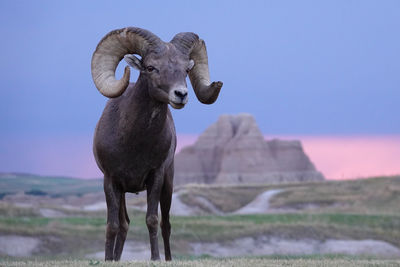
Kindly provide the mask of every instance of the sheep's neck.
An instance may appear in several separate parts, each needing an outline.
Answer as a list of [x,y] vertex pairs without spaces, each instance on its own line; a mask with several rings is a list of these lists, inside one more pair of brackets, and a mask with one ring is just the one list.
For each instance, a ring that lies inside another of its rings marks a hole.
[[134,138],[139,138],[135,133],[140,132],[140,136],[145,137],[149,135],[158,134],[162,131],[165,125],[167,117],[168,105],[152,98],[149,94],[148,85],[146,81],[140,77],[134,87],[127,94],[125,103],[122,104],[127,106],[121,109],[121,115],[122,125],[125,131],[132,133]]

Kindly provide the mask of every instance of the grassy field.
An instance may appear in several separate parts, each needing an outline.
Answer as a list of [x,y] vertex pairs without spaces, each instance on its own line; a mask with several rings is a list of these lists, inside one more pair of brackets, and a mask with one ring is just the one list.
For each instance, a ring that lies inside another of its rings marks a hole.
[[16,267],[19,266],[41,266],[64,266],[68,267],[93,266],[108,266],[112,267],[117,266],[154,267],[170,267],[174,266],[181,267],[192,267],[213,266],[217,267],[248,266],[256,267],[261,266],[286,266],[309,267],[320,266],[331,267],[337,267],[341,266],[345,267],[362,266],[394,266],[400,266],[400,261],[392,260],[349,259],[335,258],[329,258],[309,259],[305,258],[291,259],[279,259],[257,258],[230,258],[226,259],[207,259],[164,262],[135,261],[120,263],[106,263],[102,261],[85,260],[87,261],[77,260],[49,261],[0,261],[0,266]]
[[[250,237],[268,236],[294,240],[309,239],[323,241],[331,239],[346,240],[381,240],[400,248],[400,176],[350,181],[270,185],[218,186],[190,185],[178,189],[183,191],[182,200],[189,205],[201,205],[197,197],[205,198],[226,215],[182,216],[171,216],[172,230],[171,242],[174,259],[189,259],[193,257],[189,248],[191,243],[217,242],[223,244],[239,238]],[[102,262],[90,261],[65,261],[69,259],[84,259],[88,254],[104,250],[105,210],[96,211],[70,210],[59,205],[64,197],[73,197],[80,203],[80,194],[101,192],[100,180],[84,181],[75,179],[42,177],[27,177],[20,178],[0,176],[0,193],[10,192],[40,190],[45,193],[46,203],[38,205],[17,205],[11,201],[0,201],[0,236],[11,235],[40,238],[41,248],[23,262],[16,258],[9,258],[6,262],[0,251],[0,265],[11,266],[23,265],[35,266],[33,259],[42,258],[60,260],[57,265],[75,266],[102,265]],[[280,256],[279,265],[314,266],[354,266],[359,264],[370,266],[384,265],[397,267],[398,261],[371,260],[364,258],[329,258],[329,256],[309,258],[287,258]],[[248,215],[233,215],[228,213],[247,204],[259,194],[270,189],[283,190],[272,198],[270,204],[274,212],[266,214]],[[277,266],[277,258],[246,258],[218,260],[209,259],[175,262],[175,266],[198,266],[204,264],[212,264],[218,266],[246,265],[265,266]],[[131,222],[127,239],[148,244],[148,235],[144,213],[133,209],[128,209]],[[44,208],[62,212],[62,217],[45,217],[39,211]],[[51,265],[51,262],[37,261],[38,266]],[[140,265],[149,266],[146,262],[135,262]],[[84,187],[75,190],[81,182]]]
[[[385,241],[399,247],[400,243],[400,216],[384,215],[338,214],[320,214],[273,214],[251,215],[207,216],[172,217],[172,243],[173,251],[179,255],[189,255],[189,252],[185,250],[190,242],[226,242],[242,237],[256,237],[262,235],[274,236],[289,239],[300,239],[305,238],[318,240],[335,239],[352,239],[356,240],[369,239],[375,239]],[[103,249],[103,245],[105,226],[105,216],[100,215],[96,217],[92,216],[79,217],[49,218],[30,216],[0,217],[0,233],[12,234],[26,236],[39,236],[44,241],[45,245],[42,249],[41,255],[46,256],[58,255],[62,258],[66,255],[80,258],[89,253]],[[144,214],[140,213],[133,217],[127,238],[137,241],[147,242],[148,234]]]

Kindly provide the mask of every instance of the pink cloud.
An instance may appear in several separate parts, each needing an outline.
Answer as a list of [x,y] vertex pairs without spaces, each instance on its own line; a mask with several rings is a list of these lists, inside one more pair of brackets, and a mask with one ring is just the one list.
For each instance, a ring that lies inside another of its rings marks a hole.
[[291,137],[285,136],[281,139],[296,139],[301,140],[305,151],[317,168],[324,174],[327,179],[335,179],[337,180],[359,178],[384,175],[396,175],[400,174],[400,136],[339,136],[293,136]]

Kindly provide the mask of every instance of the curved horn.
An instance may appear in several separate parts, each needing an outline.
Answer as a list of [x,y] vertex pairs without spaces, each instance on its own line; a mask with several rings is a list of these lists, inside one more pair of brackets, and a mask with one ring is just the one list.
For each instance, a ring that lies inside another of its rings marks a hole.
[[211,104],[215,102],[218,96],[223,84],[221,81],[211,83],[210,80],[208,64],[208,59],[205,42],[196,34],[189,32],[177,34],[171,41],[182,53],[189,55],[190,58],[194,60],[195,64],[191,71],[189,72],[189,76],[192,86],[199,101],[205,104]]
[[112,31],[105,36],[102,39],[97,46],[92,58],[91,67],[92,77],[95,84],[100,93],[107,97],[111,98],[120,96],[125,90],[129,84],[130,72],[129,66],[125,66],[124,74],[121,80],[115,80],[115,71],[121,59],[127,54],[138,54],[143,58],[151,47],[158,46],[162,41],[154,34],[146,30],[133,27],[124,28]]

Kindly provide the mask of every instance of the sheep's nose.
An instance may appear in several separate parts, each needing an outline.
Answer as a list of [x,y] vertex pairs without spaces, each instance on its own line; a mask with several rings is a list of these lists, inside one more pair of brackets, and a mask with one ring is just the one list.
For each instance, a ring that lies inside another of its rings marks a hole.
[[174,92],[176,96],[182,99],[184,99],[187,95],[188,93],[186,91],[182,91],[176,90]]

